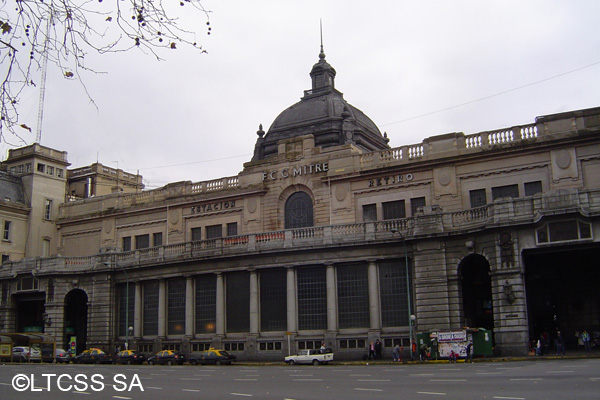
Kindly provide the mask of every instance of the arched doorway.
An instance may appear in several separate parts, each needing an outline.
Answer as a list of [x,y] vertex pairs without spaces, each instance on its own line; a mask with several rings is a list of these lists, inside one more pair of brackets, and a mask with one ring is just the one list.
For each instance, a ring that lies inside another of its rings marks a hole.
[[486,258],[477,254],[473,254],[464,258],[459,265],[460,277],[462,288],[462,293],[464,322],[465,326],[476,328],[484,328],[490,330],[494,329],[494,322],[492,302],[492,295],[490,271],[490,266]]
[[84,290],[78,289],[72,289],[65,297],[65,313],[64,317],[65,337],[64,342],[67,349],[69,348],[71,339],[72,337],[76,337],[76,353],[78,354],[86,349],[87,333],[87,327],[88,297]]

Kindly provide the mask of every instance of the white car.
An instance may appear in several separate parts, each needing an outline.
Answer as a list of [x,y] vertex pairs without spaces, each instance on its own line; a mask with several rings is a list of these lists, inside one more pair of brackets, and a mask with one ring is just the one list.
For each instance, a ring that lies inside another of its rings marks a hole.
[[15,346],[12,350],[12,357],[13,361],[24,362],[30,361],[34,361],[38,362],[41,361],[41,353],[40,349],[35,347],[21,346]]
[[311,364],[315,365],[326,364],[331,361],[333,361],[333,354],[332,349],[328,348],[326,349],[319,349],[299,350],[297,354],[285,357],[285,362],[290,365],[299,364]]

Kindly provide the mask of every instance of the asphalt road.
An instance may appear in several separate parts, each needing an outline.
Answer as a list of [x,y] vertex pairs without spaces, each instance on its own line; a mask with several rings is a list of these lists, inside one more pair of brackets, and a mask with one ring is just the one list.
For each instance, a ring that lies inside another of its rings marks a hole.
[[0,399],[122,399],[166,399],[170,400],[189,399],[206,399],[225,400],[246,398],[284,400],[323,400],[394,399],[439,400],[462,399],[543,400],[549,399],[570,400],[600,399],[600,359],[579,359],[506,362],[483,362],[472,364],[438,364],[398,365],[393,364],[305,366],[269,365],[259,366],[163,366],[15,364],[0,365]]

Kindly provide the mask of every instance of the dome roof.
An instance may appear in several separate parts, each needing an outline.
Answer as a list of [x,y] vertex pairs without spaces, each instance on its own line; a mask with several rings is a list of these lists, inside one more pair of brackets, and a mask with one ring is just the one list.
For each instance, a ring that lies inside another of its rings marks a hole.
[[261,128],[258,132],[259,138],[256,144],[253,161],[260,160],[276,155],[278,151],[277,142],[284,139],[310,134],[315,137],[315,146],[328,147],[351,143],[366,151],[371,151],[389,148],[387,139],[381,133],[373,121],[360,110],[350,104],[343,98],[343,94],[334,88],[334,81],[337,71],[326,61],[322,46],[318,61],[313,67],[310,73],[312,81],[312,90],[306,90],[301,100],[280,113],[265,135]]

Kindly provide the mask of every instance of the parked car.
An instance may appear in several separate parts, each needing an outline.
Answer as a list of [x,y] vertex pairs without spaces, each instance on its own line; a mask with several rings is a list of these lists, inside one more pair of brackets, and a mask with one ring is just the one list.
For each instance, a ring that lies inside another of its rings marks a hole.
[[68,352],[63,349],[59,348],[55,348],[55,361],[58,363],[70,363],[72,360],[72,355]]
[[148,358],[148,365],[158,364],[165,365],[163,364],[171,365],[175,364],[182,365],[185,361],[185,356],[177,351],[167,350],[163,350],[152,356]]
[[110,355],[99,349],[95,348],[91,348],[82,352],[82,353],[78,355],[73,358],[73,363],[92,363],[96,364],[107,363],[112,363],[114,359]]
[[328,348],[326,349],[321,349],[299,350],[297,354],[285,357],[285,362],[290,365],[299,364],[314,364],[312,365],[326,364],[331,361],[333,361],[333,354],[332,349]]
[[133,364],[140,364],[146,361],[146,356],[138,351],[130,350],[123,350],[116,354],[113,359],[113,363],[118,363],[130,365]]
[[26,346],[15,346],[12,350],[12,360],[18,362],[41,362],[41,352],[39,348]]
[[218,365],[225,364],[229,365],[236,360],[236,356],[230,354],[223,350],[211,348],[207,349],[209,350],[203,352],[197,353],[192,353],[188,358],[188,362],[192,365],[203,364],[201,365],[210,364]]

